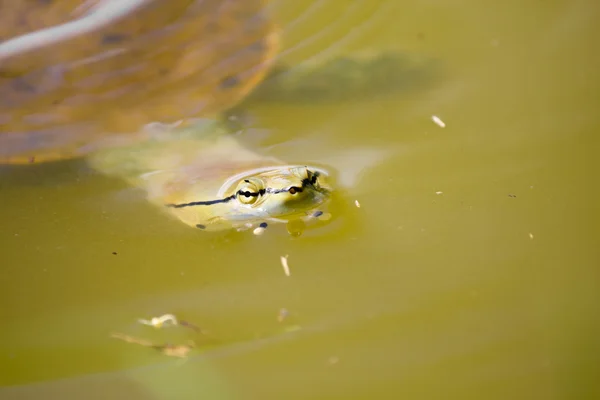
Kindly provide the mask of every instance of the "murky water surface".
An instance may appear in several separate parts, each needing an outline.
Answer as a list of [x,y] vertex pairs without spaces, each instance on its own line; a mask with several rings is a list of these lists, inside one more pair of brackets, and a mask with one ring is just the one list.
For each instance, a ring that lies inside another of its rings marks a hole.
[[[490,2],[305,0],[273,2],[271,6],[283,31],[283,61],[292,63],[365,50],[397,49],[439,60],[441,67],[436,76],[401,93],[359,96],[335,102],[249,102],[243,107],[253,124],[268,133],[256,147],[291,162],[321,162],[353,169],[348,159],[360,160],[362,171],[353,170],[354,185],[343,194],[343,214],[332,224],[293,239],[279,228],[262,234],[206,234],[164,216],[123,183],[92,172],[81,162],[0,169],[2,297],[0,312],[0,395],[2,399],[57,398],[115,399],[388,398],[584,399],[600,396],[597,379],[599,323],[598,180],[600,58],[597,48],[599,6],[592,1],[521,1]],[[114,331],[163,343],[198,344],[186,359],[168,357],[154,350],[108,337]],[[157,330],[135,321],[170,312],[207,330],[205,335],[173,327]],[[291,276],[284,275],[279,257],[287,255]],[[364,163],[360,150],[377,155]],[[434,114],[446,124],[444,129],[431,121]],[[290,313],[282,322],[277,319],[282,307]]]

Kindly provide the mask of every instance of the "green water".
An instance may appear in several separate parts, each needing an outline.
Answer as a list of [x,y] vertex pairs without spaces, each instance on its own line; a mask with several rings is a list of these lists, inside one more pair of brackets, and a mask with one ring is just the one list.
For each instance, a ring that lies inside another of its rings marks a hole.
[[[256,124],[270,132],[260,146],[281,158],[299,162],[339,158],[352,149],[389,150],[362,172],[344,198],[348,206],[337,222],[294,239],[276,228],[262,236],[206,234],[189,228],[158,213],[120,182],[96,175],[79,162],[0,170],[2,296],[0,315],[0,399],[58,398],[119,399],[409,398],[414,399],[579,399],[600,397],[597,360],[600,355],[598,217],[596,176],[599,145],[600,57],[597,49],[599,5],[591,1],[422,2],[305,0],[272,3],[284,33],[284,60],[292,62],[368,49],[399,49],[441,59],[444,71],[435,81],[406,93],[356,98],[333,104],[250,103],[246,108]],[[202,347],[185,360],[169,358],[153,350],[108,338],[113,331],[160,340],[194,340]],[[170,312],[203,327],[211,336],[203,337],[184,331],[153,331],[135,321]],[[291,276],[284,275],[279,259],[288,254]],[[281,307],[291,312],[283,323],[276,320]],[[447,123],[444,129],[431,122],[434,114]]]

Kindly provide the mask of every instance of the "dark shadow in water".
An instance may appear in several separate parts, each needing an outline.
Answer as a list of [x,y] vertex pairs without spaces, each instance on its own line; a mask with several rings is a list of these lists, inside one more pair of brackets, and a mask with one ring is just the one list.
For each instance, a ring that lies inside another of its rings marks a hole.
[[386,51],[335,57],[329,60],[314,62],[307,62],[292,66],[278,65],[258,88],[248,97],[244,103],[251,101],[264,101],[269,102],[280,101],[294,103],[336,102],[348,100],[353,101],[379,96],[402,93],[424,88],[433,84],[441,77],[441,62],[437,59],[395,51]]

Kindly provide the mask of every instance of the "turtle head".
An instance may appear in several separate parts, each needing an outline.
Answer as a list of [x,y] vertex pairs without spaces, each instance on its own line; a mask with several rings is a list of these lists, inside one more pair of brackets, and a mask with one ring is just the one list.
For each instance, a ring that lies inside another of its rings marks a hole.
[[312,170],[305,166],[301,167],[294,167],[274,168],[240,180],[232,194],[237,201],[237,207],[242,218],[244,214],[251,216],[256,213],[275,218],[291,217],[297,215],[305,215],[307,211],[311,210],[326,201],[331,191],[326,175],[322,171]]
[[324,203],[330,198],[332,190],[328,180],[329,175],[325,170],[315,167],[291,165],[264,167],[242,172],[228,178],[212,198],[199,198],[197,194],[187,194],[185,198],[190,199],[195,196],[194,201],[166,204],[179,219],[189,225],[206,230],[221,230],[229,228],[242,228],[269,222],[286,222],[311,216]]

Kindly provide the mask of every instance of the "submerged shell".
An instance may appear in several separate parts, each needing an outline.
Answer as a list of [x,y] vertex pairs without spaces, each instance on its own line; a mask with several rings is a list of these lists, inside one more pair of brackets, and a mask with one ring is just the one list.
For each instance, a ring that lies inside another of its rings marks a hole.
[[97,148],[96,143],[104,141],[107,136],[135,131],[141,126],[152,121],[172,122],[187,117],[212,116],[238,103],[262,80],[277,49],[277,35],[262,0],[193,0],[183,1],[161,0],[93,0],[38,1],[15,0],[0,3],[0,137],[0,162],[21,163],[48,161],[84,155]]

